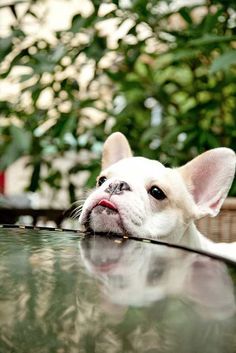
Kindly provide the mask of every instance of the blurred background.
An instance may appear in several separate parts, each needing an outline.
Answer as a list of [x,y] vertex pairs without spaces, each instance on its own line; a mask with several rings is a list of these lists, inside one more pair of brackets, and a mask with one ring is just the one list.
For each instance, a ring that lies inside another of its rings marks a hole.
[[[127,137],[135,154],[159,160],[167,166],[179,166],[207,149],[224,146],[236,149],[236,0],[122,0],[118,1],[62,0],[0,0],[0,187],[1,191],[0,206],[11,208],[66,209],[75,201],[82,198],[84,190],[93,186],[99,170],[102,145],[106,137],[113,131],[122,131]],[[231,196],[236,196],[236,183],[231,190]]]

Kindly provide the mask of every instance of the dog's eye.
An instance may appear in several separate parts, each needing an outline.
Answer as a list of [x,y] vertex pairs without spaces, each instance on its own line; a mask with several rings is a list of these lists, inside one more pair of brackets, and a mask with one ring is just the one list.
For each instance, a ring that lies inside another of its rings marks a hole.
[[98,180],[97,185],[100,186],[108,179],[104,176],[101,176]]
[[158,200],[162,200],[166,198],[166,196],[164,192],[158,187],[156,186],[152,186],[150,190],[149,191],[150,195],[154,197],[154,198]]

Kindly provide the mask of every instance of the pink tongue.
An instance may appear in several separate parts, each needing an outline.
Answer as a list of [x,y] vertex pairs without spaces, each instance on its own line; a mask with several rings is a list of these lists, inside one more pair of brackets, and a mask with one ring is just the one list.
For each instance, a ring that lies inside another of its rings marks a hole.
[[116,206],[111,202],[105,199],[103,199],[99,201],[98,205],[101,206],[106,207],[113,210],[117,210]]

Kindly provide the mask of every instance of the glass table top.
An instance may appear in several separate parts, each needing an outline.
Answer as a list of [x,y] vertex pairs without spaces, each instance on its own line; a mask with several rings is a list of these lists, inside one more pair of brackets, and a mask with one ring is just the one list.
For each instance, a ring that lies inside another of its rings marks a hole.
[[193,352],[216,353],[236,353],[236,264],[181,249],[121,238],[95,235],[83,235],[73,232],[0,228],[0,353],[83,353],[87,352],[106,353],[140,353],[189,353]]

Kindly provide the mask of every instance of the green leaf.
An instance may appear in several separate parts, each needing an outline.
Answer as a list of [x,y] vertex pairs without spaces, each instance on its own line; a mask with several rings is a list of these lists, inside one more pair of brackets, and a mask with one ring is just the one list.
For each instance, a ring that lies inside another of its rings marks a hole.
[[78,121],[78,117],[74,115],[70,114],[61,114],[60,118],[57,120],[57,124],[51,128],[53,136],[61,138],[59,139],[62,140],[63,140],[66,133],[71,133],[76,128]]
[[27,131],[23,130],[23,129],[13,125],[10,128],[10,130],[13,140],[15,146],[18,151],[22,153],[26,153],[28,152],[31,145],[31,134]]
[[31,178],[30,184],[29,187],[29,191],[35,192],[39,187],[40,174],[41,170],[41,162],[37,162],[37,163],[33,165],[33,172]]
[[189,14],[189,9],[186,7],[182,7],[179,11],[179,12],[182,17],[188,24],[192,24],[192,19],[190,15]]
[[28,80],[33,77],[33,73],[29,74],[24,74],[20,76],[19,82],[24,82]]
[[182,126],[177,126],[172,128],[165,136],[163,139],[163,142],[164,144],[168,144],[170,142],[176,142],[178,135],[184,132],[186,132],[186,127],[185,127],[181,125]]
[[55,49],[52,55],[51,56],[51,60],[55,63],[59,62],[63,57],[66,53],[66,49],[64,45],[60,44],[55,48]]
[[97,18],[93,13],[93,15],[86,18],[85,18],[78,14],[77,14],[73,17],[71,26],[70,31],[74,33],[81,32],[79,31],[83,28],[87,28],[93,24],[93,22],[97,20]]
[[4,38],[0,38],[0,61],[2,61],[5,57],[5,56],[11,52],[13,44],[12,43],[13,38],[10,34],[10,36]]
[[22,129],[14,125],[11,125],[9,131],[10,135],[7,143],[3,149],[3,150],[0,162],[0,170],[4,170],[5,169],[14,162],[20,157],[28,153],[31,145],[31,135],[29,132]]
[[100,171],[100,165],[94,165],[94,168],[90,171],[91,173],[86,183],[87,187],[89,187],[90,188],[95,186],[96,182],[96,178]]
[[6,146],[2,154],[0,161],[0,170],[4,170],[16,160],[19,158],[19,151],[17,151],[14,144],[12,143],[11,143]]
[[70,199],[70,202],[71,204],[76,201],[76,189],[75,185],[71,182],[70,181],[68,188],[69,195]]
[[209,11],[205,17],[204,16],[201,24],[202,30],[204,33],[208,33],[212,31],[212,30],[217,24],[219,16],[223,14],[224,10],[223,8],[219,8],[215,13],[212,13],[212,11]]
[[209,145],[210,148],[215,148],[220,147],[220,143],[219,138],[218,138],[214,135],[212,134],[214,133],[208,133],[207,136],[207,141]]
[[230,51],[229,51],[216,58],[213,62],[210,68],[209,73],[212,74],[220,70],[226,71],[227,70],[233,65],[236,65],[236,50],[232,50]]
[[186,48],[180,49],[178,48],[167,54],[162,55],[164,56],[165,55],[167,56],[168,54],[168,58],[169,62],[168,65],[173,64],[179,62],[183,62],[183,60],[190,60],[194,58],[197,58],[199,54],[201,52],[200,48],[194,49],[190,48]]
[[197,46],[213,44],[228,42],[236,40],[236,36],[234,35],[226,35],[224,36],[212,34],[204,34],[202,37],[195,39],[190,40],[188,43],[189,46]]
[[34,85],[36,86],[32,87],[32,99],[34,103],[35,104],[36,104],[39,97],[42,91],[38,85]]
[[48,174],[44,180],[47,183],[54,188],[60,189],[61,184],[62,176],[61,172],[58,170],[51,169],[48,173]]

